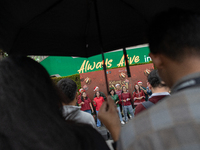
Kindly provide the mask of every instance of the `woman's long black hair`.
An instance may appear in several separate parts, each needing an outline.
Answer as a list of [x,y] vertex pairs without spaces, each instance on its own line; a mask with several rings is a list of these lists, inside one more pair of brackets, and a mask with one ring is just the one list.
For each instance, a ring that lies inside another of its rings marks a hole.
[[[82,95],[84,95],[82,94],[87,92],[82,92],[81,97],[82,102],[84,102],[84,99]],[[88,99],[87,94],[85,98],[87,100]]]
[[92,136],[98,136],[98,140],[102,140],[99,134],[95,134],[96,132],[93,128],[85,125],[72,124],[65,121],[62,116],[59,106],[60,106],[61,95],[52,82],[46,70],[38,63],[28,57],[16,56],[7,58],[0,62],[0,132],[0,149],[6,149],[26,150],[24,149],[34,150],[38,149],[47,150],[85,149],[95,149],[97,143],[93,142]]
[[139,89],[139,92],[141,92],[141,89],[139,85],[137,84],[135,84],[134,87],[134,91],[137,92],[137,90],[135,86],[138,85]]
[[111,91],[114,91],[114,95],[116,95],[116,93],[114,89],[112,89],[109,91],[109,95],[111,95]]

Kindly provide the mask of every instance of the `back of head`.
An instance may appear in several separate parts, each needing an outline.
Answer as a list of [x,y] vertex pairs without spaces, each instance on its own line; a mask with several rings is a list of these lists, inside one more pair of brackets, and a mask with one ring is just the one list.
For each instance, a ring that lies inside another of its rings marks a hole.
[[68,104],[72,102],[75,98],[77,91],[77,87],[76,83],[72,80],[68,78],[64,78],[66,79],[61,79],[57,84],[58,88],[65,94],[66,98],[64,100],[63,98],[63,103]]
[[167,11],[166,11],[157,15],[152,22],[149,29],[149,45],[151,53],[155,53],[153,54],[159,53],[163,54],[169,58],[174,60],[176,61],[180,61],[185,58],[187,57],[194,56],[200,57],[200,14],[189,11],[176,8],[174,8]]
[[159,76],[157,70],[153,70],[153,72],[152,70],[148,76],[148,81],[153,88],[163,87],[167,85],[163,84],[163,82]]
[[[0,119],[0,142],[0,149],[28,149],[63,150],[67,147],[70,149],[80,148],[80,145],[75,144],[78,140],[76,134],[81,135],[81,126],[77,130],[75,125],[72,126],[65,122],[59,109],[59,105],[61,97],[52,82],[46,70],[38,63],[31,59],[27,57],[16,56],[7,58],[0,62]],[[73,133],[76,131],[78,133]]]

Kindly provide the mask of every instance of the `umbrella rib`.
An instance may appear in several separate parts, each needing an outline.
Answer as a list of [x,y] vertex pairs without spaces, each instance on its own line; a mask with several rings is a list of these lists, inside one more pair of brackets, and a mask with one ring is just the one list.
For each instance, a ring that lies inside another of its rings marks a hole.
[[85,30],[85,38],[84,36],[85,40],[86,54],[87,58],[88,56],[88,45],[89,47],[87,40],[88,33],[89,29],[90,21],[91,16],[90,18],[91,14],[90,16],[91,8],[91,4],[92,4],[91,0],[88,0],[87,3],[87,19],[86,17],[87,20]]
[[145,23],[148,23],[148,21],[145,16],[136,9],[131,5],[123,0],[120,1],[132,9],[139,15],[144,19]]

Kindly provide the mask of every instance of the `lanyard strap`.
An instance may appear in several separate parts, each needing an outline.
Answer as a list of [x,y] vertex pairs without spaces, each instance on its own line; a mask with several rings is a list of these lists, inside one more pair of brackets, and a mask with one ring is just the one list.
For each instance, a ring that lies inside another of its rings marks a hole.
[[193,87],[200,86],[200,77],[198,77],[193,79],[192,79],[182,82],[175,87],[172,91],[172,93],[180,91],[187,88]]

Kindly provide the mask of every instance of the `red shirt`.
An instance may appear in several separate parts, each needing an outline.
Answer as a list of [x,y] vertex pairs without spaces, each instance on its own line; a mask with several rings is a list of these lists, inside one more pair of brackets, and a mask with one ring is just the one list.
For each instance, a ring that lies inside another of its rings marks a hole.
[[[153,97],[149,98],[149,102],[150,101],[155,104],[161,100],[168,95],[160,95],[158,96],[151,96]],[[136,115],[141,112],[147,109],[141,104],[140,104],[136,107],[135,111],[135,115]]]
[[[142,89],[140,92],[134,92],[133,95],[134,105],[138,105],[145,101],[145,95]],[[140,99],[135,99],[139,97],[143,97],[143,98],[139,100]]]
[[[94,98],[94,101],[93,104],[95,106],[97,111],[99,111],[100,108],[102,104],[104,102],[104,98],[100,96],[99,98],[97,97]],[[94,102],[96,102],[94,103]],[[95,104],[95,103],[97,103]]]
[[[90,105],[91,101],[88,97],[87,99],[84,99],[84,104],[81,105],[81,109],[82,111],[89,110],[91,109]],[[78,104],[81,104],[79,103],[83,102],[80,98],[78,101]]]
[[[128,93],[122,93],[121,96],[121,100],[120,100],[122,104],[122,105],[126,106],[131,105],[131,98],[131,94],[127,92]],[[126,100],[126,102],[122,102],[122,100]],[[127,101],[127,98],[130,98],[130,100]]]

